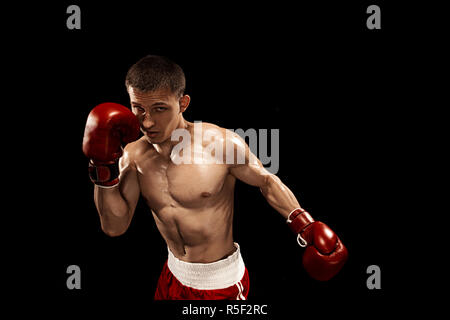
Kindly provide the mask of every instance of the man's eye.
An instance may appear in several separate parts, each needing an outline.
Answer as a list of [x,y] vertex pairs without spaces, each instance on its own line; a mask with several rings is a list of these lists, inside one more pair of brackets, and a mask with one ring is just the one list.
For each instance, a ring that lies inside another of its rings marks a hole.
[[156,111],[161,112],[167,110],[167,108],[165,107],[158,107],[157,106]]

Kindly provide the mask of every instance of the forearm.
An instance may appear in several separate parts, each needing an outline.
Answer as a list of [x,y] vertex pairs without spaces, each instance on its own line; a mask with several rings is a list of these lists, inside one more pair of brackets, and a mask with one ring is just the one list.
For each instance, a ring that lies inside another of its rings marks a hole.
[[289,214],[292,210],[296,208],[300,208],[300,205],[291,190],[285,185],[282,182],[277,176],[271,174],[266,176],[264,184],[260,188],[262,193],[270,205],[276,210],[285,218],[287,219]]
[[128,204],[121,194],[119,186],[111,188],[102,188],[95,185],[94,190],[94,201],[100,218],[102,230],[109,235],[118,235],[123,233],[128,228],[130,221],[130,214]]

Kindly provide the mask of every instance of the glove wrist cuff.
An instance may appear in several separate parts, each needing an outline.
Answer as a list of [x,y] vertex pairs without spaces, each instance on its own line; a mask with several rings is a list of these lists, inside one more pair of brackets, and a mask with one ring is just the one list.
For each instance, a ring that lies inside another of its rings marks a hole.
[[301,208],[296,208],[298,209],[295,209],[289,214],[286,222],[289,226],[292,231],[296,234],[302,233],[310,224],[314,222],[314,220],[308,212]]
[[119,170],[118,159],[110,163],[104,163],[100,164],[96,163],[91,159],[89,163],[89,176],[92,182],[97,185],[101,187],[112,187],[118,184],[119,180]]

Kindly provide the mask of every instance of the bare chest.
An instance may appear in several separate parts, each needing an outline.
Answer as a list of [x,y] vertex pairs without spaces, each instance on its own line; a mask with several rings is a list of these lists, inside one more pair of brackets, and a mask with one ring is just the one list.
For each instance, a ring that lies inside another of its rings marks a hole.
[[138,171],[139,182],[141,190],[143,196],[154,210],[159,210],[165,207],[176,207],[180,206],[186,208],[202,207],[216,198],[219,197],[227,181],[228,171],[226,165],[214,164],[174,164],[171,160],[160,157],[156,157],[151,159],[144,159],[136,163]]

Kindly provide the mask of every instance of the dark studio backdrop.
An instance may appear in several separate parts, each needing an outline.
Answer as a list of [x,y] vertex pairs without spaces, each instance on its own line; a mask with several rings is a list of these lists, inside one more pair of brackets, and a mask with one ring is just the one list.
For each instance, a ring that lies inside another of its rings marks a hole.
[[[93,4],[87,1],[67,2],[45,6],[45,20],[35,33],[37,41],[32,49],[37,60],[35,75],[47,96],[44,113],[39,115],[41,130],[49,142],[43,170],[35,174],[45,180],[45,172],[50,172],[54,185],[37,190],[33,200],[38,206],[45,203],[45,216],[38,220],[45,226],[30,257],[38,257],[43,271],[39,287],[52,301],[79,309],[95,301],[105,301],[111,305],[121,305],[120,301],[131,301],[129,307],[141,307],[149,313],[163,309],[173,315],[181,315],[181,307],[187,303],[157,304],[152,301],[157,279],[167,255],[167,248],[156,227],[149,209],[140,201],[129,229],[123,236],[111,238],[102,233],[93,198],[93,186],[88,177],[87,168],[88,161],[82,153],[81,144],[87,115],[96,104],[110,101],[130,106],[124,80],[128,67],[147,54],[165,55],[178,63],[185,71],[191,103],[184,115],[188,121],[199,120],[232,129],[279,129],[279,169],[277,174],[314,218],[329,224],[349,249],[349,260],[341,272],[329,282],[321,283],[307,277],[301,262],[303,252],[281,216],[267,204],[259,189],[237,182],[235,196],[234,237],[241,247],[243,257],[250,274],[250,303],[268,305],[272,317],[298,314],[297,308],[319,307],[322,312],[337,312],[343,315],[358,314],[357,309],[337,308],[344,300],[375,313],[395,299],[398,276],[394,276],[397,266],[389,247],[392,229],[380,215],[391,217],[399,214],[402,194],[399,186],[404,174],[399,158],[402,151],[404,135],[401,125],[405,109],[401,102],[401,80],[408,68],[402,45],[406,29],[394,22],[399,10],[383,2],[378,3],[382,11],[382,30],[368,30],[366,24],[368,3],[321,2],[310,4],[220,2],[207,4],[162,5],[150,1],[146,5],[130,2]],[[81,30],[68,30],[66,7],[75,3],[81,8]],[[69,265],[78,265],[81,270],[81,290],[69,290],[66,285]],[[369,265],[378,265],[381,271],[381,290],[369,290],[366,284]]]

